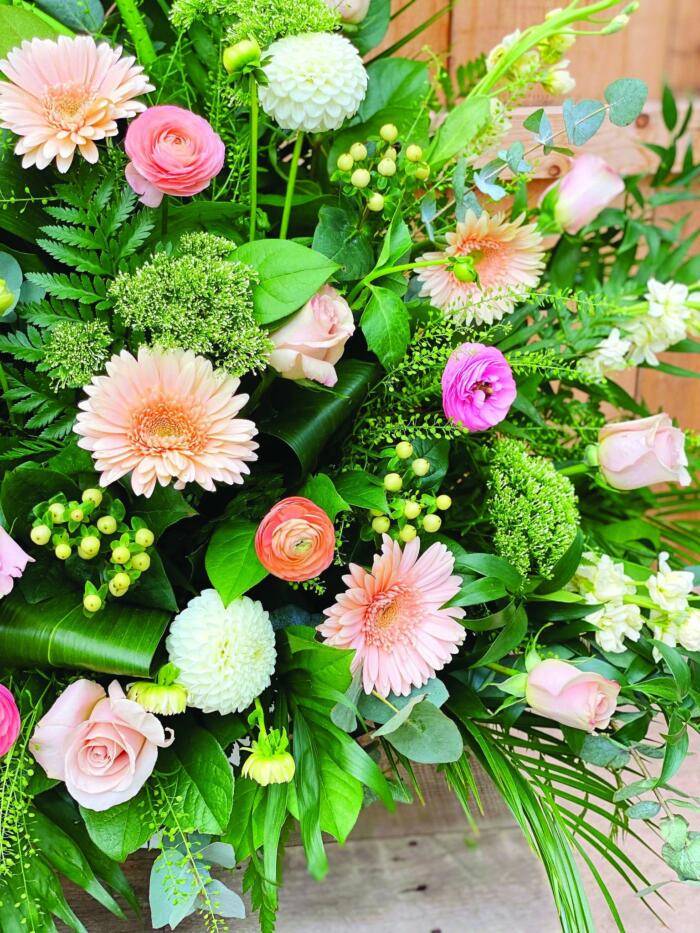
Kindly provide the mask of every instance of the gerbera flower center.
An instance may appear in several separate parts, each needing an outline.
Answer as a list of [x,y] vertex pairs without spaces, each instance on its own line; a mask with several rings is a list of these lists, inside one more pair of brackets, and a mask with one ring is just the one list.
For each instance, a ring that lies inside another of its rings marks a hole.
[[365,612],[364,636],[366,643],[388,650],[397,644],[412,644],[412,632],[421,619],[419,595],[412,589],[403,584],[397,584],[375,596],[369,604]]
[[198,452],[204,448],[206,439],[205,434],[194,418],[194,413],[182,407],[161,401],[145,407],[135,414],[129,438],[142,449],[148,452],[177,449]]
[[84,125],[95,101],[95,95],[92,87],[76,82],[67,82],[50,86],[45,92],[43,103],[45,117],[50,124],[60,129],[69,130],[75,130]]

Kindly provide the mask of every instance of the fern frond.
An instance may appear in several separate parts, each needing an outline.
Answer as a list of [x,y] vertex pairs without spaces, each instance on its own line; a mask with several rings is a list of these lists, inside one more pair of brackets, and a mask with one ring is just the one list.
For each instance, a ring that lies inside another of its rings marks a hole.
[[50,295],[60,299],[71,300],[86,304],[96,304],[100,307],[107,307],[110,303],[105,301],[106,297],[106,287],[104,282],[98,278],[91,278],[87,275],[50,273],[27,273],[26,278],[34,284],[44,288]]
[[130,220],[121,230],[116,242],[116,259],[118,263],[135,253],[143,243],[147,240],[155,225],[149,214],[142,210]]
[[129,187],[125,187],[119,193],[117,197],[113,200],[108,208],[98,222],[98,228],[107,241],[112,236],[119,230],[129,217],[135,208],[137,198],[137,194]]
[[48,205],[44,208],[46,213],[54,219],[74,224],[86,225],[88,221],[88,216],[86,211],[77,207],[72,207]]
[[45,454],[52,454],[57,453],[61,450],[62,445],[52,440],[32,439],[27,439],[17,442],[16,446],[8,450],[0,452],[0,461],[4,461],[24,459],[34,459]]
[[42,232],[52,239],[51,240],[71,246],[94,251],[104,249],[106,245],[104,239],[100,233],[91,231],[83,227],[60,225],[48,225],[41,228]]
[[36,243],[57,261],[74,268],[79,272],[85,272],[97,275],[110,273],[110,264],[108,259],[104,254],[100,255],[93,251],[88,251],[48,239],[38,238]]
[[26,333],[19,331],[0,336],[0,352],[4,352],[16,359],[26,362],[37,362],[43,359],[44,351],[44,342],[42,332],[34,327],[29,326]]
[[20,306],[18,310],[21,319],[40,328],[48,328],[67,320],[93,320],[93,309],[87,305],[77,305],[73,302],[47,299],[32,304]]

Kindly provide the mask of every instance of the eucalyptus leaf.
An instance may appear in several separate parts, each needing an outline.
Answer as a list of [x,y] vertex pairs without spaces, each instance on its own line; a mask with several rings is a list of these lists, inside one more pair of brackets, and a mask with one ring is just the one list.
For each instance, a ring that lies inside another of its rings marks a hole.
[[605,119],[605,108],[599,100],[588,99],[577,102],[570,100],[565,100],[562,109],[566,131],[569,141],[576,146],[584,145],[599,129]]
[[626,814],[629,819],[634,819],[649,820],[654,818],[661,810],[661,805],[656,801],[642,801],[627,808]]
[[100,0],[36,0],[37,6],[44,10],[61,23],[72,29],[83,32],[96,32],[102,24],[105,16],[104,9]]
[[624,78],[615,81],[608,85],[604,93],[605,98],[609,105],[608,115],[611,122],[618,126],[626,126],[631,124],[641,113],[646,102],[648,94],[648,88],[645,82],[638,79]]
[[442,681],[436,677],[432,677],[423,687],[414,687],[407,696],[389,693],[384,702],[372,694],[361,693],[358,707],[364,718],[380,724],[386,723],[395,715],[391,707],[402,711],[417,698],[421,697],[427,699],[438,708],[442,707],[449,697],[448,690]]
[[414,705],[406,722],[386,736],[387,741],[398,751],[413,761],[426,764],[446,763],[456,761],[463,755],[463,743],[460,732],[456,724],[431,702],[425,700]]

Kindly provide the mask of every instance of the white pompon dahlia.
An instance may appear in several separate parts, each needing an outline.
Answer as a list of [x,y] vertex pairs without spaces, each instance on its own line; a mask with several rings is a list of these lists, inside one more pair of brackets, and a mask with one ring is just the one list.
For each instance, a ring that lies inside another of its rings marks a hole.
[[215,589],[207,589],[190,601],[185,609],[173,619],[166,643],[170,661],[179,668],[178,682],[187,688],[189,705],[208,713],[217,712],[223,715],[245,710],[261,692],[269,686],[276,661],[275,636],[268,614],[259,602],[241,596],[226,607]]
[[281,128],[314,133],[339,128],[345,120],[356,113],[365,95],[368,77],[358,52],[349,40],[339,34],[321,33],[307,33],[302,35],[288,36],[273,43],[266,52],[270,59],[263,68],[269,84],[259,88],[260,102],[263,109]]

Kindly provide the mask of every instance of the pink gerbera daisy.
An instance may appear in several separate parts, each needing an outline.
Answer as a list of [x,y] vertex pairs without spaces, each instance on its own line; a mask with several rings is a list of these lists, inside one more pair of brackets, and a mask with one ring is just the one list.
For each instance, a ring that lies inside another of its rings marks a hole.
[[419,258],[424,261],[441,260],[447,257],[470,256],[473,261],[474,281],[462,281],[455,273],[454,266],[438,265],[421,269],[417,274],[421,286],[420,297],[430,297],[433,306],[444,311],[451,317],[466,324],[474,322],[490,324],[512,311],[516,303],[537,285],[544,266],[542,239],[534,224],[523,225],[524,214],[513,221],[506,221],[504,214],[488,215],[485,211],[478,217],[470,210],[463,223],[457,223],[456,231],[446,234],[448,246],[444,251],[429,252]]
[[253,422],[235,417],[248,399],[247,395],[235,395],[240,381],[215,370],[207,359],[185,350],[153,351],[141,347],[137,359],[125,349],[107,364],[107,375],[95,377],[85,389],[88,398],[82,401],[74,429],[81,437],[78,445],[92,452],[96,469],[101,472],[101,485],[106,486],[131,472],[131,486],[136,494],[151,495],[157,482],[163,487],[175,479],[175,487],[181,490],[187,482],[195,482],[209,491],[215,491],[214,481],[241,484],[249,469],[245,462],[257,460],[257,444],[252,439],[258,431]]
[[399,543],[384,534],[381,554],[375,555],[371,572],[353,563],[349,567],[350,573],[343,578],[348,588],[325,613],[328,619],[317,628],[328,643],[337,647],[355,650],[351,671],[361,669],[365,693],[377,690],[383,697],[391,693],[408,696],[413,686],[421,687],[450,661],[467,634],[458,620],[464,616],[464,610],[457,607],[441,608],[459,592],[461,579],[452,575],[455,560],[443,543],[434,543],[419,557],[420,539],[416,538],[402,549]]
[[96,44],[92,36],[60,37],[56,41],[36,38],[9,52],[6,59],[0,61],[0,69],[8,80],[0,83],[0,126],[20,136],[14,151],[23,156],[22,166],[44,169],[55,159],[59,172],[66,172],[72,163],[76,147],[89,163],[98,161],[97,141],[117,135],[117,119],[133,117],[146,106],[133,98],[155,89],[132,56],[122,57],[121,48],[112,48],[106,43]]

